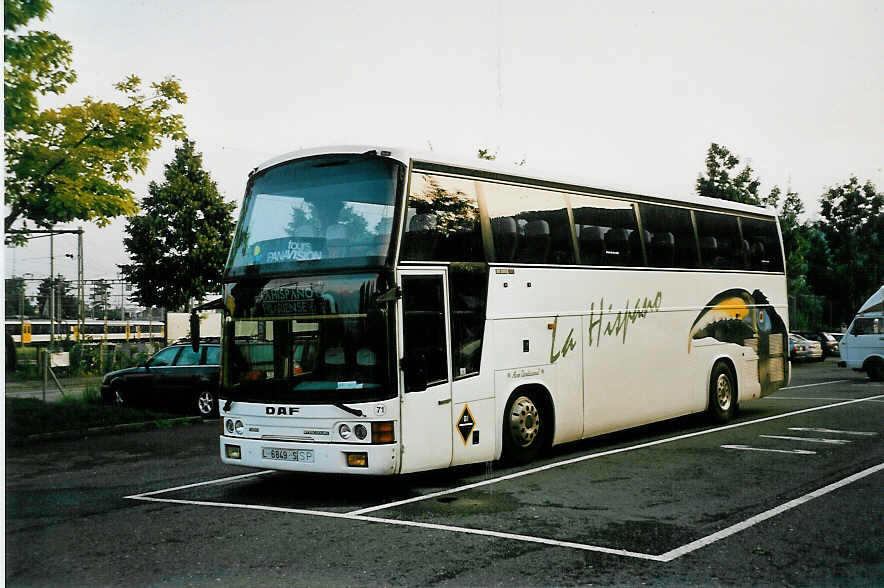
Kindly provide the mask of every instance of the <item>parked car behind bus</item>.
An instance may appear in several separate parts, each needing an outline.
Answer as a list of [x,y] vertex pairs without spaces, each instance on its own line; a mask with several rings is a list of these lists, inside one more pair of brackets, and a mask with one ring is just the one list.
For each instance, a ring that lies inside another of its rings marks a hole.
[[105,375],[101,384],[102,401],[109,404],[129,405],[154,408],[166,411],[194,412],[205,417],[217,415],[217,392],[219,384],[220,343],[203,343],[195,353],[189,342],[175,344],[160,350],[140,366],[114,371]]
[[838,342],[832,334],[820,331],[795,331],[795,333],[809,340],[821,343],[823,357],[836,356],[840,355]]

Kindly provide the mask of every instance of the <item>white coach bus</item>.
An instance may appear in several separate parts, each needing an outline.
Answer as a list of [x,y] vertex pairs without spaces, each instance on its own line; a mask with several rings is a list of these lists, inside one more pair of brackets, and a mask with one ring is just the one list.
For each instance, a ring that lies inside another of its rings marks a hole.
[[224,294],[220,456],[224,463],[272,469],[369,474],[397,474],[499,459],[525,463],[549,446],[706,410],[718,421],[728,421],[740,404],[772,393],[788,382],[787,301],[781,238],[776,217],[771,210],[707,198],[669,198],[597,188],[587,184],[527,176],[520,170],[482,162],[456,163],[393,149],[346,147],[298,151],[267,162],[252,171],[227,267]]

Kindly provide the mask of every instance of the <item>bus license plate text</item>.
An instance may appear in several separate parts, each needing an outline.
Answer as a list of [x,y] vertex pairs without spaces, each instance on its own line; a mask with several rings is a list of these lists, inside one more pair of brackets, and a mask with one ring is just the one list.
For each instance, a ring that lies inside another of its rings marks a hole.
[[309,463],[313,463],[314,459],[313,454],[313,450],[300,450],[266,447],[262,447],[262,455],[264,459],[268,459],[284,461],[291,461]]

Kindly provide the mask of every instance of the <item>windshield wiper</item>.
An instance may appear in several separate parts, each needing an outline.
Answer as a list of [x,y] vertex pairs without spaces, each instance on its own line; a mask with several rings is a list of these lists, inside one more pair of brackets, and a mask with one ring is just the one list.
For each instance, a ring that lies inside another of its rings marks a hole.
[[359,417],[365,417],[364,413],[359,409],[356,409],[339,402],[331,403],[336,407],[344,411]]

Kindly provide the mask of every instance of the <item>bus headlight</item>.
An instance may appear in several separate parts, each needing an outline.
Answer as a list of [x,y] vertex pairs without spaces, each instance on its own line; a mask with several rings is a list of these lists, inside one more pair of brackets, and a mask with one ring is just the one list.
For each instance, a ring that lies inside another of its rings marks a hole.
[[341,438],[346,440],[350,438],[352,433],[351,427],[346,424],[341,424],[338,429],[338,433]]
[[357,424],[354,428],[354,432],[358,440],[362,440],[366,439],[368,433],[365,425],[361,424]]
[[244,431],[244,425],[242,421],[241,420],[237,420],[234,426],[236,434],[241,435]]
[[233,434],[234,430],[234,425],[233,420],[229,419],[228,418],[225,422],[225,428],[228,434]]

